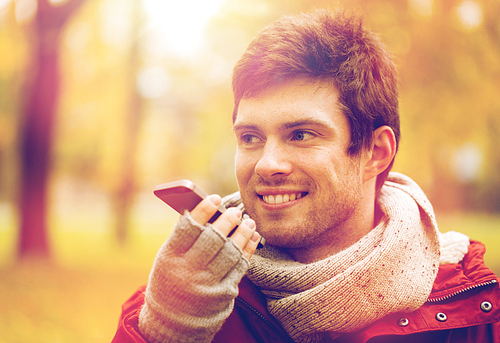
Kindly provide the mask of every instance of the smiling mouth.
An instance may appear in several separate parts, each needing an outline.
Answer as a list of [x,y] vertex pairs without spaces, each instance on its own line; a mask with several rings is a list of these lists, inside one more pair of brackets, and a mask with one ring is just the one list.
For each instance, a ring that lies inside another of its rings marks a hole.
[[303,197],[308,194],[305,192],[300,192],[298,193],[284,194],[268,195],[264,195],[260,196],[263,201],[268,204],[279,204],[286,203],[288,202],[297,200]]

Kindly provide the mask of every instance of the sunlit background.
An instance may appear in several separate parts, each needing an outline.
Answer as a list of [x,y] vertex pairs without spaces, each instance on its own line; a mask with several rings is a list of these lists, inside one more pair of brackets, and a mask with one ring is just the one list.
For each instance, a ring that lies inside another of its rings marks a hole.
[[458,230],[487,244],[486,263],[498,273],[500,269],[500,132],[500,1],[494,0],[353,0],[349,1],[271,0],[0,0],[0,295],[0,342],[109,342],[113,336],[123,301],[146,281],[156,251],[168,235],[178,215],[152,195],[155,185],[181,178],[192,179],[209,192],[227,194],[237,190],[233,167],[234,144],[231,129],[232,97],[230,83],[232,67],[257,31],[278,17],[315,8],[340,6],[363,14],[365,25],[376,31],[394,53],[400,70],[402,141],[395,169],[412,177],[422,186],[434,204],[442,231]]

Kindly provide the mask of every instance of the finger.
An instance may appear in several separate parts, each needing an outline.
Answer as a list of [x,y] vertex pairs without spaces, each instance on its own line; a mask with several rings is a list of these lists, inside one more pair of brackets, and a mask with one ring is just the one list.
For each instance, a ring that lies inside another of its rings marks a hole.
[[260,238],[260,234],[257,233],[255,223],[252,219],[245,219],[240,225],[233,234],[231,238],[235,243],[238,246],[242,249],[244,256],[250,259],[253,254],[257,248]]
[[191,212],[191,216],[195,221],[201,225],[205,225],[212,216],[214,215],[221,204],[221,198],[218,194],[214,194],[209,196],[200,202]]
[[236,245],[242,249],[243,249],[251,238],[255,230],[255,222],[251,219],[245,219],[238,227],[235,231],[231,236],[231,238],[235,243]]
[[224,212],[212,225],[222,234],[227,237],[230,232],[237,226],[240,221],[242,217],[242,212],[239,208],[231,207]]
[[251,238],[243,249],[243,254],[249,261],[257,249],[261,238],[260,234],[257,232],[255,230]]

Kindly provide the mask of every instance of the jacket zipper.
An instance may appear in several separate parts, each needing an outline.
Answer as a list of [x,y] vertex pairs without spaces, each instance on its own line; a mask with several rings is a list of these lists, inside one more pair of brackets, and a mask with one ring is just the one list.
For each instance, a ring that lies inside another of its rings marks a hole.
[[455,296],[476,288],[490,285],[498,283],[499,282],[495,279],[488,281],[471,286],[468,287],[442,297],[431,299],[429,299],[425,302],[429,303],[433,303],[443,301]]
[[236,301],[237,301],[255,314],[264,322],[285,342],[294,343],[294,342],[290,337],[286,336],[273,324],[263,315],[251,305],[241,298],[237,296]]

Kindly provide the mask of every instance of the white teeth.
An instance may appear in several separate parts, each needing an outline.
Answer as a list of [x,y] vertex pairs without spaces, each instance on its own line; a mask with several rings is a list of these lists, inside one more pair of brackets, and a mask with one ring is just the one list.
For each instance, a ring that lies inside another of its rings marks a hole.
[[269,195],[265,195],[262,197],[264,201],[265,202],[269,204],[278,204],[285,203],[299,199],[303,196],[303,193],[293,193],[291,194],[287,194]]

